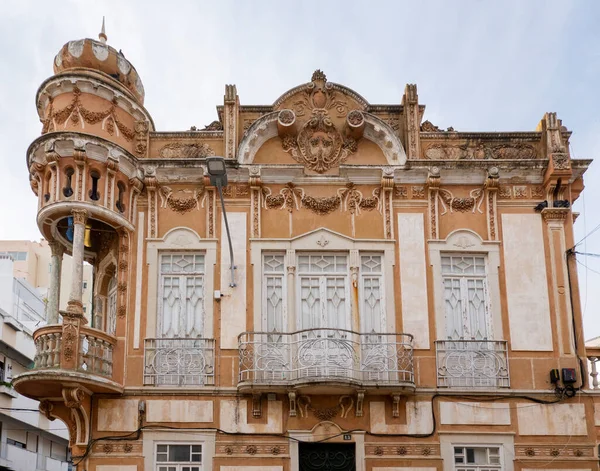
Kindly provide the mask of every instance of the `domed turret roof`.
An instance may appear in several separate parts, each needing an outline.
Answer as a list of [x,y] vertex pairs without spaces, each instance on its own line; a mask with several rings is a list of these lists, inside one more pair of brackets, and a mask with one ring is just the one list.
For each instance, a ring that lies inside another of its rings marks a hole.
[[109,76],[123,85],[136,97],[141,105],[144,101],[144,88],[138,73],[131,63],[124,57],[123,53],[106,44],[106,36],[103,19],[102,29],[98,41],[89,38],[70,41],[63,46],[56,56],[54,62],[54,72],[58,73],[77,68],[86,68],[101,72]]

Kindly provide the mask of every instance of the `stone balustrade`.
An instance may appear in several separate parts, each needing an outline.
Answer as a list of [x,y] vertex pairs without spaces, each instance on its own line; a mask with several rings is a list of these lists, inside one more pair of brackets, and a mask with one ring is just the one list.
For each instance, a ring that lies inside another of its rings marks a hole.
[[52,325],[40,328],[34,334],[36,353],[34,361],[34,370],[51,369],[57,369],[74,370],[79,372],[102,376],[111,379],[113,371],[113,349],[116,344],[116,338],[96,329],[80,326],[78,334],[72,331],[76,328],[71,323],[59,325]]

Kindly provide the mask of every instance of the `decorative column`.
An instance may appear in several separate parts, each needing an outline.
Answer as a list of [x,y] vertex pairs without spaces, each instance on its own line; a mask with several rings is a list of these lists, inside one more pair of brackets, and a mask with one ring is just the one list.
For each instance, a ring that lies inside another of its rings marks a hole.
[[359,282],[360,258],[359,251],[355,249],[351,249],[349,253],[349,260],[351,279],[351,323],[350,330],[357,332],[361,332],[359,315],[360,317],[359,306],[359,288],[358,290]]
[[[295,250],[291,249],[286,251],[287,282],[287,312],[288,332],[292,332],[296,331],[300,320],[296,318],[295,307],[296,300],[295,299],[296,291],[295,289],[296,285],[295,281],[296,273],[296,257]],[[301,313],[296,314],[301,316]]]
[[261,238],[261,210],[262,188],[260,168],[255,166],[250,168],[249,173],[249,181],[251,196],[251,237],[256,238]]
[[554,300],[555,321],[557,329],[559,350],[560,354],[574,354],[572,342],[573,337],[571,315],[571,305],[569,295],[569,285],[565,254],[566,248],[564,225],[567,217],[571,213],[569,208],[547,208],[542,211],[542,217],[546,224],[549,248],[550,262],[551,295]]
[[429,239],[439,239],[439,213],[438,200],[440,185],[440,171],[438,167],[432,167],[429,172],[428,179],[428,186],[427,184],[428,192],[429,226]]
[[394,170],[390,167],[384,167],[382,172],[381,187],[382,211],[384,226],[384,238],[389,239],[393,239],[394,235],[394,230],[392,220],[393,197],[394,183]]
[[86,197],[85,193],[86,189],[86,177],[85,179],[87,157],[85,147],[85,142],[81,140],[75,140],[74,144],[75,146],[73,153],[73,159],[76,165],[75,180],[75,197],[77,201],[85,201]]
[[416,159],[420,158],[420,123],[422,112],[421,108],[418,102],[417,86],[414,84],[407,84],[405,90],[402,102],[404,109],[404,121],[406,148],[406,152],[408,159]]
[[225,158],[235,158],[237,153],[239,118],[239,98],[237,94],[237,90],[235,85],[226,85],[224,99],[224,123],[225,145]]
[[498,240],[497,219],[497,196],[499,185],[498,186],[499,178],[499,171],[497,167],[492,167],[488,169],[488,176],[485,183],[487,211],[488,240],[493,241]]
[[[158,184],[156,176],[155,169],[150,167],[146,169],[146,174],[144,180],[144,184],[146,188],[148,203],[148,211],[149,215],[148,219],[147,238],[156,238],[157,236],[158,215],[157,206],[157,192]],[[142,228],[138,229],[142,231]]]
[[49,244],[51,251],[51,265],[50,280],[48,294],[48,301],[46,309],[48,324],[58,324],[60,293],[60,286],[63,254],[64,250],[62,245],[56,241],[49,242]]
[[70,296],[67,307],[67,312],[72,316],[83,317],[83,307],[82,303],[83,285],[84,240],[85,228],[88,215],[86,210],[73,210],[72,212],[74,227],[72,257],[73,261],[72,276],[72,282]]

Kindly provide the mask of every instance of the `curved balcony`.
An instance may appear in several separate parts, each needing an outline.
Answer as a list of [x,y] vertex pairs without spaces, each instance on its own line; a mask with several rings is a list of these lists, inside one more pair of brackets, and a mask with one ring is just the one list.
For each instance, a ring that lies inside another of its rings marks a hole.
[[34,334],[34,339],[36,350],[33,369],[16,377],[14,381],[14,387],[20,393],[32,398],[60,397],[63,387],[76,384],[84,387],[93,393],[107,393],[122,392],[123,388],[113,380],[113,351],[117,342],[115,337],[96,329],[70,323],[66,324],[51,325],[40,328]]
[[240,368],[238,388],[241,392],[259,392],[299,390],[317,393],[338,392],[372,388],[385,392],[413,391],[415,387],[413,364],[413,335],[401,333],[360,333],[339,329],[309,329],[290,333],[264,332],[244,332],[239,337],[239,350]]

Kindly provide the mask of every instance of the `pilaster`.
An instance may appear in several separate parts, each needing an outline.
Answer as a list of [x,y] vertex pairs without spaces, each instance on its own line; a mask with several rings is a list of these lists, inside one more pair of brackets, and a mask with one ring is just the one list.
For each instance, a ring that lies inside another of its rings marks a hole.
[[438,200],[440,184],[440,172],[438,167],[432,167],[430,170],[427,182],[428,192],[429,192],[428,199],[429,225],[429,239],[439,239],[439,213]]
[[549,247],[551,283],[551,295],[554,301],[554,305],[560,353],[568,355],[574,354],[573,336],[571,308],[569,293],[570,288],[566,263],[566,246],[564,224],[571,211],[567,208],[549,208],[542,210],[542,218],[545,223]]
[[404,107],[404,112],[406,144],[405,146],[408,160],[420,158],[420,113],[418,99],[417,88],[416,84],[406,84],[404,95],[402,102]]
[[239,98],[237,94],[237,90],[235,85],[226,85],[224,99],[224,126],[225,148],[225,158],[236,158],[238,142],[239,120]]

